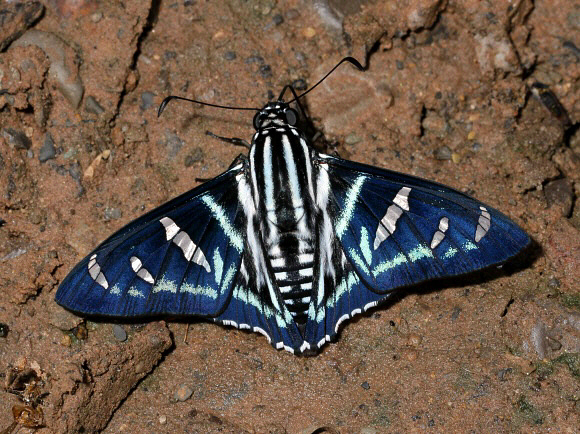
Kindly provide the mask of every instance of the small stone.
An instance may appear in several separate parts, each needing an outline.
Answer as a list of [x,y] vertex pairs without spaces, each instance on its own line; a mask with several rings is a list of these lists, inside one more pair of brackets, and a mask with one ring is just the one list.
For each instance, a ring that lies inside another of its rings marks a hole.
[[250,64],[254,63],[263,64],[264,62],[264,61],[263,57],[256,55],[254,55],[247,58],[246,58],[245,62],[246,64]]
[[553,288],[551,289],[556,289],[560,287],[560,282],[557,278],[553,277],[551,277],[548,281],[548,287]]
[[224,54],[224,58],[229,61],[236,59],[236,53],[233,51],[226,51]]
[[88,331],[85,324],[84,323],[80,323],[79,325],[72,330],[72,332],[77,339],[82,340],[86,340],[88,337]]
[[396,68],[399,70],[403,70],[404,68],[404,63],[402,61],[398,60],[396,62]]
[[370,388],[370,387],[369,383],[365,381],[365,382],[362,383],[361,386],[364,390],[369,390]]
[[41,163],[43,163],[51,159],[55,158],[56,152],[53,139],[49,132],[47,133],[44,140],[43,144],[39,151],[38,158]]
[[91,21],[94,23],[98,23],[103,17],[103,13],[101,12],[96,12],[91,15]]
[[185,384],[180,384],[174,395],[175,400],[182,402],[183,402],[187,400],[191,397],[193,393],[193,389]]
[[414,347],[416,347],[420,345],[422,341],[422,339],[420,335],[414,333],[410,333],[407,338],[407,343],[406,341],[407,346]]
[[362,141],[362,139],[354,133],[351,133],[345,137],[345,144],[349,145],[353,145],[358,143]]
[[476,135],[477,134],[473,131],[470,131],[468,134],[467,139],[470,140],[470,141],[475,139]]
[[316,36],[316,31],[314,28],[310,27],[306,27],[303,31],[303,36],[307,38],[308,39],[310,39]]
[[275,25],[279,25],[283,23],[284,21],[284,19],[282,15],[280,14],[275,14],[272,18],[272,20]]
[[461,308],[457,307],[455,307],[452,312],[451,316],[451,320],[454,321],[458,318],[461,312]]
[[113,324],[112,327],[113,334],[115,338],[116,339],[121,342],[125,342],[127,339],[127,334],[123,327],[117,324]]
[[571,182],[564,178],[563,179],[559,179],[549,182],[544,188],[544,194],[548,207],[556,206],[560,207],[562,216],[566,217],[570,215],[574,201],[574,191]]
[[451,160],[452,153],[451,149],[447,146],[443,146],[438,148],[434,151],[434,155],[435,159],[440,160]]
[[145,110],[153,106],[155,94],[152,92],[146,91],[148,92],[143,92],[141,95],[141,100],[140,109]]
[[160,417],[159,415],[159,422],[161,425],[165,425],[167,422],[167,417],[165,415],[161,415]]
[[70,335],[68,334],[63,334],[62,338],[61,339],[61,345],[68,347],[70,347],[72,343],[72,339]]
[[272,74],[271,66],[266,64],[264,65],[262,65],[259,70],[260,71],[260,75],[264,78],[269,78],[273,75]]
[[453,152],[451,156],[451,160],[456,164],[457,164],[461,161],[461,157],[459,153]]
[[31,140],[28,138],[24,132],[10,128],[4,128],[2,132],[3,136],[8,142],[10,147],[17,149],[29,149],[32,144]]
[[112,208],[106,207],[104,213],[104,219],[107,220],[116,220],[122,217],[122,212],[120,209],[116,208]]
[[94,114],[99,115],[104,112],[105,112],[105,110],[98,102],[94,97],[89,95],[86,99],[85,102],[85,110],[90,113]]
[[196,163],[198,162],[202,162],[204,159],[204,154],[203,150],[199,147],[195,147],[185,158],[185,159],[184,163],[186,167],[190,167]]
[[292,20],[297,18],[300,16],[300,12],[297,9],[293,8],[291,9],[290,9],[285,13],[287,21],[288,20]]
[[7,324],[1,323],[0,324],[0,338],[5,338],[8,334],[9,330],[9,326]]

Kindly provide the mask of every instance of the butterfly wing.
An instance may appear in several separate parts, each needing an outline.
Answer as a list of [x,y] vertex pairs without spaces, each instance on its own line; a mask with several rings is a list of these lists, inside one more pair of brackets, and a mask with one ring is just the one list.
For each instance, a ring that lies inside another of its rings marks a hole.
[[122,228],[102,243],[73,269],[61,284],[56,295],[56,301],[70,310],[81,313],[107,316],[130,317],[165,314],[178,315],[198,315],[215,317],[225,310],[232,296],[232,290],[244,249],[244,238],[237,228],[244,227],[244,215],[238,203],[235,177],[243,169],[241,163],[211,181],[178,197],[146,214]]
[[466,195],[443,185],[406,175],[328,156],[321,156],[320,170],[327,170],[329,183],[329,207],[333,209],[333,221],[335,236],[344,255],[341,261],[335,261],[334,285],[324,285],[324,294],[319,292],[318,303],[314,305],[309,328],[309,340],[320,346],[332,338],[343,321],[389,297],[393,290],[413,285],[427,280],[464,274],[506,261],[525,248],[530,242],[528,235],[512,221],[498,211]]

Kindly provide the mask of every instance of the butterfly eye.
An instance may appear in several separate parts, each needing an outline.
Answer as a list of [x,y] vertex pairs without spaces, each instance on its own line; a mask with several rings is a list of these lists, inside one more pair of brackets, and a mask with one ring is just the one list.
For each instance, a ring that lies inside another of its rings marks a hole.
[[298,115],[296,111],[292,109],[288,109],[284,111],[286,119],[286,120],[289,125],[293,126],[296,124],[298,117]]
[[261,122],[262,124],[262,112],[257,112],[253,119],[253,125],[256,130],[258,130],[260,127]]

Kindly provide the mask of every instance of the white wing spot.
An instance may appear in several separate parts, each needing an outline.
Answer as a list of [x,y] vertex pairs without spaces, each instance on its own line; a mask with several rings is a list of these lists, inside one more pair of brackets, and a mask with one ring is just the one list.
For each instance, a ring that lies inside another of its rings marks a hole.
[[132,256],[130,259],[132,269],[137,275],[139,277],[145,281],[151,284],[155,283],[154,282],[154,279],[148,270],[144,269],[142,265],[142,261],[138,258],[136,256]]
[[442,217],[440,220],[439,224],[438,229],[433,236],[430,247],[434,249],[441,243],[444,238],[449,225],[449,221],[447,217]]
[[374,250],[376,250],[384,240],[396,231],[396,223],[404,211],[402,210],[409,211],[408,198],[411,188],[409,187],[402,187],[393,200],[393,204],[388,207],[387,211],[377,227],[375,240],[374,241]]
[[485,236],[489,229],[491,224],[491,218],[490,214],[486,208],[482,206],[480,206],[481,213],[479,217],[475,235],[475,242],[478,242]]
[[108,283],[104,275],[101,271],[101,267],[96,260],[96,254],[93,254],[90,258],[88,265],[88,270],[89,274],[94,281],[105,289],[108,289]]
[[207,272],[211,272],[211,268],[202,250],[195,245],[187,233],[180,230],[179,226],[169,217],[164,217],[158,221],[165,227],[167,241],[172,240],[179,247],[180,247],[187,261],[191,261],[193,257],[193,262],[204,267]]

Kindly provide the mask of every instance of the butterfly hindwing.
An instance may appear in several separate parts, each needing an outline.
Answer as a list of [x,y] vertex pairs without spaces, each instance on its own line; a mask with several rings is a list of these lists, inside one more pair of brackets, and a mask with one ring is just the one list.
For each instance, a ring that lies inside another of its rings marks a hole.
[[213,180],[151,211],[118,231],[102,243],[70,273],[60,286],[56,296],[57,303],[79,313],[109,316],[140,316],[160,314],[215,316],[224,310],[229,302],[244,248],[244,238],[237,228],[243,226],[244,215],[239,209],[236,190],[231,188],[242,166],[236,166]]

